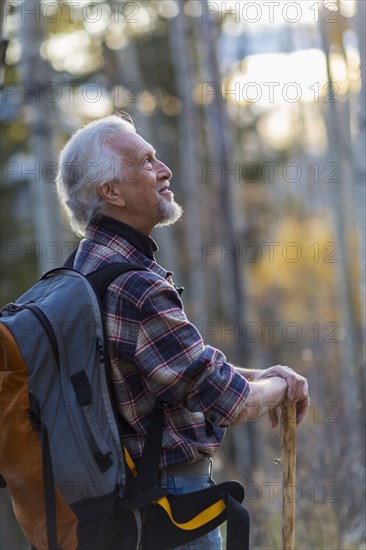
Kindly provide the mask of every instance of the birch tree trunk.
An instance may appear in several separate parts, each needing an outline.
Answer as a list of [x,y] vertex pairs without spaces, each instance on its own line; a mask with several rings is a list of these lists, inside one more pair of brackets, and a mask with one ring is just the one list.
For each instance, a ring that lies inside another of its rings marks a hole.
[[[356,22],[359,45],[359,50],[361,62],[360,66],[361,72],[361,89],[359,97],[358,116],[358,128],[356,146],[356,170],[355,189],[356,195],[355,199],[357,211],[357,219],[361,269],[361,302],[363,309],[362,317],[363,327],[363,333],[365,336],[365,302],[366,298],[365,285],[366,274],[365,271],[366,258],[365,221],[366,187],[366,158],[365,154],[366,148],[366,35],[365,31],[366,11],[366,2],[358,2],[357,7],[357,22]],[[363,352],[361,356],[365,357],[365,340],[363,340]],[[364,419],[366,415],[362,415]]]
[[[243,211],[240,210],[240,199],[237,192],[239,184],[234,159],[234,146],[225,102],[222,101],[221,90],[222,77],[218,62],[216,41],[214,37],[215,28],[211,20],[204,22],[198,17],[195,23],[196,31],[197,55],[200,62],[200,77],[204,85],[209,83],[214,92],[210,102],[205,103],[203,108],[208,158],[216,165],[216,173],[211,176],[209,193],[214,195],[215,200],[213,206],[214,216],[210,213],[213,223],[214,234],[218,242],[220,258],[219,263],[220,293],[215,293],[216,300],[221,294],[223,315],[230,331],[234,329],[236,336],[230,351],[230,359],[244,367],[250,367],[251,359],[249,345],[243,337],[243,329],[247,320],[247,308],[245,292],[245,267],[240,258],[241,236],[246,223]],[[258,463],[258,449],[255,423],[249,423],[232,431],[229,436],[233,438],[234,459],[235,467],[245,475],[247,471],[253,471]],[[245,464],[242,459],[243,456],[248,457]]]
[[203,207],[201,200],[201,158],[199,153],[200,147],[199,111],[193,102],[192,95],[195,83],[194,65],[193,54],[190,41],[187,17],[184,13],[180,2],[178,15],[170,20],[170,42],[176,69],[176,82],[183,108],[179,116],[178,125],[180,165],[180,188],[184,198],[185,218],[185,229],[187,245],[187,274],[190,298],[189,303],[190,317],[195,325],[201,330],[207,320],[207,313],[205,280],[203,268],[202,252],[201,211]]
[[[130,37],[127,43],[121,50],[113,51],[109,50],[107,55],[114,59],[112,65],[117,67],[116,79],[119,86],[128,86],[132,93],[128,95],[131,99],[127,106],[128,113],[135,119],[138,127],[138,131],[145,140],[149,142],[156,148],[156,135],[154,135],[154,131],[152,119],[146,116],[141,116],[141,113],[138,109],[139,94],[146,89],[145,79],[141,69],[139,57],[134,39]],[[176,247],[174,247],[172,230],[166,228],[159,231],[157,237],[159,248],[158,257],[161,264],[168,269],[174,272],[176,280],[179,281],[179,275],[175,253]],[[111,10],[115,9],[115,0],[108,0],[111,6]],[[160,154],[160,158],[164,161],[164,154]],[[116,94],[116,100],[120,99],[118,94]],[[159,120],[156,120],[156,124],[159,124]]]
[[[356,203],[361,275],[360,286],[361,328],[361,344],[358,377],[358,381],[361,394],[360,396],[361,408],[359,412],[361,420],[361,434],[366,434],[366,412],[364,375],[366,352],[365,332],[366,326],[366,289],[365,291],[366,267],[365,214],[366,196],[366,158],[365,154],[366,148],[366,37],[365,32],[366,10],[366,2],[358,2],[357,7],[356,22],[359,45],[361,77],[361,89],[359,97],[358,124],[358,129],[356,141],[356,167],[355,190],[355,199]],[[361,445],[361,464],[365,465],[365,445]],[[361,518],[361,525],[365,526]]]
[[[239,229],[243,227],[245,223],[243,212],[239,210],[239,201],[236,193],[239,183],[236,179],[236,172],[233,159],[234,148],[225,104],[222,100],[220,91],[222,79],[217,58],[215,41],[213,35],[214,29],[211,21],[197,20],[196,24],[198,28],[196,35],[200,60],[201,75],[204,84],[209,83],[216,88],[210,103],[205,104],[203,109],[207,142],[207,150],[208,158],[215,163],[216,172],[211,178],[211,185],[216,198],[215,205],[215,232],[221,247],[220,254],[221,260],[220,265],[222,293],[226,296],[223,298],[224,316],[232,322],[238,323],[242,328],[246,320],[244,284],[244,267],[237,249],[240,242],[240,234]],[[248,347],[244,339],[240,338],[236,344],[234,352],[236,360],[243,362],[243,355],[247,361]]]
[[350,237],[355,230],[355,218],[354,189],[356,176],[350,127],[350,99],[348,91],[344,96],[337,96],[335,83],[332,76],[330,38],[322,16],[320,27],[324,50],[327,61],[328,84],[330,93],[327,116],[328,151],[330,161],[336,161],[339,169],[339,181],[331,184],[328,196],[339,246],[338,282],[339,310],[339,318],[346,335],[340,343],[340,374],[341,386],[340,390],[343,400],[343,417],[345,438],[341,446],[341,452],[347,455],[346,463],[360,464],[356,473],[351,477],[348,470],[343,467],[339,473],[347,488],[348,512],[347,517],[339,518],[345,532],[353,527],[347,524],[348,514],[357,518],[357,510],[362,508],[361,502],[363,497],[359,490],[362,485],[362,451],[359,442],[362,437],[360,413],[362,396],[359,394],[362,390],[358,382],[357,370],[360,366],[359,362],[361,341],[354,308],[357,290],[352,287],[350,276],[354,264],[359,262],[359,257],[354,258],[350,244]]
[[24,107],[26,123],[29,136],[30,152],[34,161],[34,173],[31,177],[32,202],[31,207],[35,229],[36,241],[35,250],[40,269],[45,271],[55,266],[55,262],[62,248],[63,230],[61,224],[59,208],[52,181],[56,165],[55,129],[57,117],[55,113],[57,106],[48,99],[46,88],[51,82],[51,76],[47,62],[41,58],[40,53],[41,44],[44,38],[41,4],[40,0],[25,0],[19,11],[22,15],[20,26],[20,37],[22,52],[20,67],[20,77],[24,99]]
[[354,227],[355,212],[354,210],[353,195],[354,179],[352,142],[350,128],[350,109],[348,92],[342,97],[337,96],[336,89],[331,70],[331,56],[329,39],[324,23],[321,23],[321,30],[323,45],[327,60],[327,68],[328,84],[330,92],[329,109],[326,115],[329,159],[334,161],[336,159],[339,172],[338,181],[331,184],[329,191],[329,203],[332,209],[335,228],[338,239],[340,259],[339,267],[340,305],[346,337],[343,341],[343,360],[344,368],[347,374],[347,394],[354,402],[357,397],[353,369],[356,363],[356,355],[358,347],[358,343],[354,324],[355,320],[354,312],[352,308],[353,300],[353,290],[350,285],[349,276],[354,260],[351,256],[349,236]]

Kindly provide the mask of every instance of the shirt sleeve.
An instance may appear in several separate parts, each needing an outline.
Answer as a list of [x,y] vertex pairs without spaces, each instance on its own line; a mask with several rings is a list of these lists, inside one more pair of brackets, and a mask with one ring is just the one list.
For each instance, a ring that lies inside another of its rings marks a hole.
[[175,289],[166,283],[153,291],[141,304],[140,319],[135,356],[136,365],[144,372],[144,379],[149,391],[162,400],[173,406],[183,406],[192,412],[202,412],[208,420],[215,425],[224,427],[232,424],[243,409],[250,390],[247,380],[242,376],[227,362],[224,354],[219,350],[204,344],[201,336],[195,326],[189,322],[183,310],[182,303]]

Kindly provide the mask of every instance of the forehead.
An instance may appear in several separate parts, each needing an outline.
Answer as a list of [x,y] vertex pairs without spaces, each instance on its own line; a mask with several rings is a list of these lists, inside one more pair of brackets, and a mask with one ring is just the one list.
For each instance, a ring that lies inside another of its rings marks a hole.
[[124,156],[132,157],[136,157],[147,152],[154,151],[153,147],[147,142],[139,135],[135,133],[131,132],[122,132],[119,136],[112,138],[110,142],[110,146],[115,150]]

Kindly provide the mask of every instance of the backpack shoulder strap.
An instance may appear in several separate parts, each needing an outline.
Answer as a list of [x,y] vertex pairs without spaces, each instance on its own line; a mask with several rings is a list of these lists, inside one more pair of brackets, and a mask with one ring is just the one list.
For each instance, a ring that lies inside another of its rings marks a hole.
[[[92,285],[94,289],[101,298],[104,293],[113,280],[124,273],[131,271],[148,271],[148,269],[136,263],[118,262],[114,262],[86,275],[86,277]],[[78,248],[76,248],[68,257],[64,263],[63,267],[69,269],[74,269],[73,265],[77,254]]]
[[99,269],[91,273],[86,275],[86,277],[100,296],[102,296],[107,289],[111,282],[119,276],[127,272],[132,271],[148,271],[148,269],[138,264],[123,262],[115,262]]
[[78,250],[78,246],[68,257],[65,262],[64,261],[63,267],[68,268],[73,268],[74,261]]
[[[130,501],[128,503],[129,506],[132,501],[138,506],[144,505],[161,496],[161,494],[167,492],[156,487],[161,449],[163,428],[163,413],[164,403],[157,401],[147,435],[139,467],[139,471],[136,480],[127,487]],[[113,280],[125,273],[132,271],[148,271],[148,269],[136,263],[118,262],[114,262],[86,275],[86,277],[96,293],[101,298]],[[64,264],[64,268],[73,269],[73,265],[77,250],[77,248],[68,258]],[[137,503],[136,498],[139,499]]]

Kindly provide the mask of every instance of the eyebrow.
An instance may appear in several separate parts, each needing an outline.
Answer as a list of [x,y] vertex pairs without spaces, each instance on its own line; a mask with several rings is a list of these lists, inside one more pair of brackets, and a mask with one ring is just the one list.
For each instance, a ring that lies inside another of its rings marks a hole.
[[145,149],[141,149],[140,154],[142,159],[149,155],[150,155],[154,154],[152,155],[156,156],[156,151],[151,145],[151,148],[146,147]]

